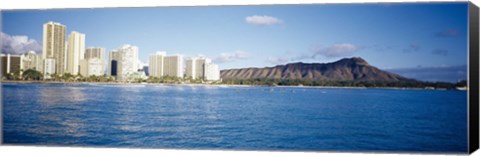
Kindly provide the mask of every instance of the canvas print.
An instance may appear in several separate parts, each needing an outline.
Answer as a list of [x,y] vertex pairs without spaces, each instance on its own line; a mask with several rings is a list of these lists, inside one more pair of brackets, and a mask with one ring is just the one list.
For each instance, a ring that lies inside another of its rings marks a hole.
[[467,153],[468,147],[467,120],[468,70],[468,2],[453,2],[449,3],[395,3],[272,5],[164,7],[69,9],[24,10],[2,10],[1,49],[1,68],[2,136],[3,144],[13,145],[180,149],[246,150],[265,151],[332,151],[446,153]]

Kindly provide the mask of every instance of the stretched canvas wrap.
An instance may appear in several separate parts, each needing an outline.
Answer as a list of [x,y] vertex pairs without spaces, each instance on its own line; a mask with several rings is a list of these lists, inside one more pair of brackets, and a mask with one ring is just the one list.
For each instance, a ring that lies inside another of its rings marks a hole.
[[323,151],[467,154],[477,150],[478,144],[478,7],[468,2],[390,3],[213,6],[22,10],[1,10],[1,60],[2,143],[8,145],[180,149],[279,151]]

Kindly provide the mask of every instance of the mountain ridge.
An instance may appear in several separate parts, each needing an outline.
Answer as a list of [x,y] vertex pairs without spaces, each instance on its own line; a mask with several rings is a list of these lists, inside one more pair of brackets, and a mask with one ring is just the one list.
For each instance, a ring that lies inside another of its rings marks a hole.
[[414,80],[386,71],[382,70],[369,64],[367,61],[360,57],[354,57],[350,58],[344,58],[334,62],[326,63],[308,63],[298,62],[281,65],[277,65],[272,67],[266,67],[260,68],[256,67],[221,70],[221,79],[235,79],[239,80],[260,78],[265,79],[301,79],[323,81],[349,81],[353,80],[374,81],[395,81]]

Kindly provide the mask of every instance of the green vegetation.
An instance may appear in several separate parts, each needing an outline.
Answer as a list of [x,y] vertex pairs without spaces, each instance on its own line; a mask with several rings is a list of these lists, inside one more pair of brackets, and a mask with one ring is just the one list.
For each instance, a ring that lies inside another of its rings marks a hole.
[[82,76],[81,74],[73,75],[69,73],[66,73],[62,75],[57,74],[53,74],[47,75],[50,79],[45,79],[43,74],[40,72],[34,69],[28,69],[24,71],[18,71],[11,73],[6,74],[3,78],[5,80],[13,80],[17,81],[21,80],[36,81],[43,81],[47,82],[51,81],[58,82],[114,82],[114,81],[113,77],[107,76],[94,76],[94,75],[87,77]]
[[426,82],[413,80],[403,81],[325,81],[311,80],[293,79],[295,80],[287,79],[267,79],[257,78],[255,79],[229,79],[223,80],[222,84],[250,85],[255,85],[278,86],[276,85],[285,86],[320,86],[343,87],[362,87],[373,88],[377,87],[381,88],[383,87],[398,88],[421,88],[444,89],[455,89],[458,87],[466,87],[466,81],[464,80],[457,83],[439,82]]
[[[199,79],[194,79],[190,77],[185,78],[181,78],[172,76],[165,76],[161,77],[150,77],[147,79],[146,80],[142,80],[141,82],[154,83],[159,83],[176,84],[186,83],[193,84],[198,84],[205,83],[203,80]],[[215,83],[214,81],[213,83]],[[138,83],[138,80],[137,81]]]
[[33,69],[28,69],[22,73],[22,76],[23,80],[41,80],[43,78],[43,74],[40,72]]

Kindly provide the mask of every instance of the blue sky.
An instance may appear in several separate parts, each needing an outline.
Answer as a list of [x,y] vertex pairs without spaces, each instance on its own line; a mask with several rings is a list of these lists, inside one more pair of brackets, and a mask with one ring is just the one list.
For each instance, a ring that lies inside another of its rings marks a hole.
[[[346,57],[362,57],[371,64],[382,69],[403,69],[410,68],[463,66],[467,64],[467,2],[454,3],[378,4],[341,4],[295,5],[235,6],[191,7],[118,8],[38,10],[14,10],[2,12],[2,35],[13,40],[23,37],[22,41],[11,41],[11,44],[24,41],[23,46],[37,42],[41,45],[42,39],[42,25],[49,21],[59,22],[67,26],[67,32],[76,31],[86,34],[86,47],[95,46],[104,47],[108,51],[128,43],[139,47],[141,61],[146,62],[149,56],[157,51],[167,51],[167,55],[178,53],[187,57],[201,55],[211,57],[222,69],[252,67],[262,67],[295,62],[331,62]],[[2,46],[3,52],[18,53],[26,48],[11,48],[7,50]],[[26,49],[31,48],[38,49],[38,46],[28,45]]]

